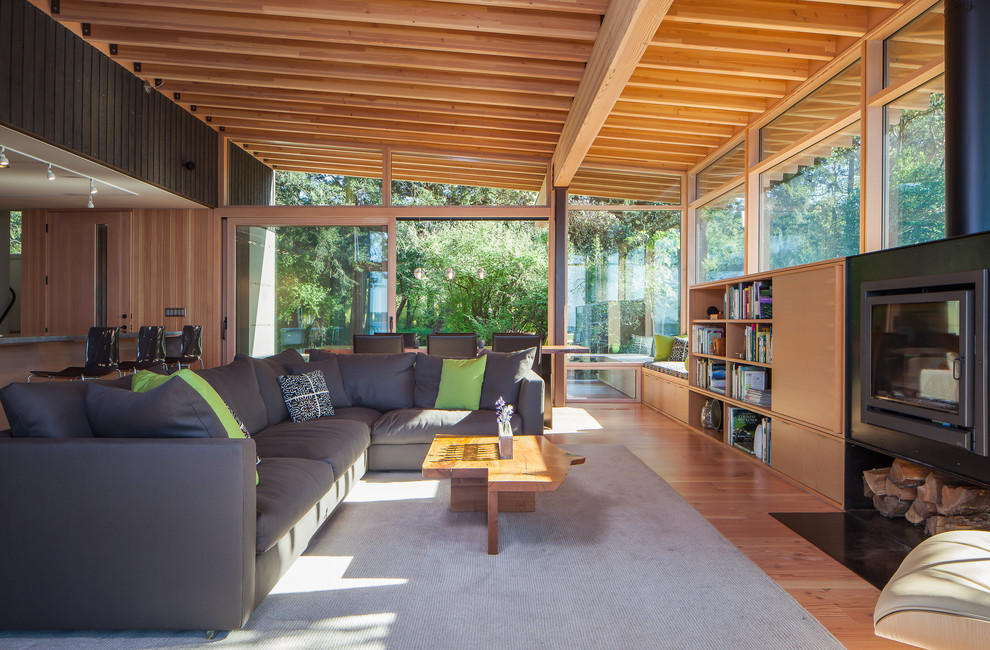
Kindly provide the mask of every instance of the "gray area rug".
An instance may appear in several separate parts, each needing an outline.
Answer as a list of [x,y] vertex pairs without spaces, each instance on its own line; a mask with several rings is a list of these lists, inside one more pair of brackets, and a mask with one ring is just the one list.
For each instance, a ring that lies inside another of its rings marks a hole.
[[[359,484],[302,557],[256,611],[246,627],[210,644],[218,648],[677,648],[692,649],[801,648],[842,648],[822,626],[694,510],[675,491],[624,447],[607,445],[565,445],[568,450],[587,456],[587,464],[574,467],[557,492],[538,495],[536,512],[500,514],[500,555],[487,556],[484,513],[449,513],[449,482],[426,480],[414,473],[372,473]],[[0,633],[0,648],[149,648],[198,646],[207,642],[195,633]]]

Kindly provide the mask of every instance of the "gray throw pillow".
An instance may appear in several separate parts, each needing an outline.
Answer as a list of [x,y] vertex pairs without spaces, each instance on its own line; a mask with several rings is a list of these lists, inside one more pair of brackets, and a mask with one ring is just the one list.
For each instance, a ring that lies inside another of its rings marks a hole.
[[244,424],[250,433],[256,433],[267,427],[267,414],[264,401],[260,397],[260,390],[251,357],[238,353],[231,363],[203,370],[194,370],[195,373],[207,381],[228,406],[237,419]]
[[297,375],[318,370],[322,371],[330,397],[331,403],[338,408],[346,408],[352,406],[352,402],[344,386],[336,354],[329,354],[324,360],[289,364],[288,368],[289,374]]
[[418,353],[415,362],[415,369],[414,406],[420,408],[431,409],[435,408],[436,400],[438,395],[443,363],[443,358],[438,356]]
[[188,382],[172,380],[146,392],[136,392],[108,386],[89,385],[85,399],[85,412],[95,436],[113,438],[228,438],[227,431],[207,401]]
[[37,383],[12,383],[0,389],[0,400],[7,418],[13,437],[51,438],[66,438],[93,437],[93,432],[85,415],[85,396],[90,382],[76,381]]
[[262,359],[252,358],[251,362],[254,367],[259,389],[267,414],[267,421],[269,426],[288,420],[290,416],[285,405],[277,377],[282,375],[291,374],[287,367],[291,364],[301,364],[306,362],[295,349],[288,349],[276,355]]
[[494,410],[496,401],[500,396],[509,404],[517,404],[522,380],[532,367],[536,351],[535,347],[520,351],[504,353],[496,352],[485,349],[481,352],[486,355],[487,359],[484,379],[482,387],[480,408]]
[[293,422],[302,422],[335,415],[323,372],[318,369],[304,374],[278,376],[279,382],[287,409]]
[[363,406],[383,412],[391,410],[412,407],[415,381],[414,368],[416,353],[399,353],[395,354],[342,354],[337,356],[343,382],[353,406]]

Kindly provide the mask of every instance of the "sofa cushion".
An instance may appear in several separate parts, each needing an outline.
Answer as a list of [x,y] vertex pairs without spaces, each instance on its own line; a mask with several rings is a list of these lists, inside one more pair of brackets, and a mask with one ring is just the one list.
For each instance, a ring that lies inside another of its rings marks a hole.
[[257,502],[256,551],[262,553],[273,547],[329,490],[334,480],[333,470],[328,464],[318,461],[299,458],[273,458],[264,460],[257,466],[261,479],[256,492]]
[[451,410],[478,410],[480,401],[482,385],[484,379],[487,357],[483,356],[477,358],[467,359],[460,359],[444,358],[443,363],[440,384],[438,391],[435,408]]
[[257,377],[250,357],[239,353],[231,363],[204,370],[192,371],[207,381],[247,428],[250,433],[256,433],[267,426],[267,415],[265,404],[260,398],[260,391]]
[[336,354],[324,353],[329,356],[317,361],[288,364],[289,374],[301,374],[317,370],[322,371],[329,393],[331,402],[335,408],[343,408],[352,406],[351,400],[344,387]]
[[251,358],[251,361],[255,371],[261,397],[266,409],[268,426],[288,420],[290,416],[284,402],[283,396],[277,380],[277,376],[290,374],[289,365],[297,365],[305,362],[301,355],[294,349],[287,349],[276,355],[262,359]]
[[206,380],[189,369],[182,369],[171,375],[163,375],[144,370],[140,371],[134,375],[132,383],[132,392],[144,393],[176,380],[187,384],[195,390],[213,411],[226,431],[226,436],[230,438],[243,438],[249,435],[245,427],[227,404]]
[[205,399],[189,384],[181,380],[167,382],[146,392],[135,392],[107,386],[89,385],[85,399],[85,413],[95,436],[121,438],[228,438],[227,430]]
[[508,404],[518,404],[520,387],[523,379],[532,367],[536,351],[535,347],[519,351],[504,353],[496,352],[485,349],[483,353],[487,359],[485,374],[481,395],[480,408],[485,409],[494,409],[496,400],[501,396]]
[[12,383],[0,389],[0,400],[7,418],[13,437],[60,438],[90,437],[94,435],[87,418],[81,416],[85,411],[85,397],[89,382],[75,381],[36,383]]
[[298,423],[334,415],[334,410],[322,371],[315,370],[304,374],[283,375],[278,377],[284,400],[292,421]]
[[[494,436],[498,434],[498,428],[495,410],[476,410],[478,411],[423,409],[413,408],[392,411],[384,414],[375,424],[371,433],[372,444],[397,444],[430,443],[437,433],[467,436]],[[515,433],[520,433],[522,421],[518,414],[512,417],[512,426]]]
[[443,358],[425,353],[418,353],[415,362],[414,374],[415,378],[414,397],[414,407],[434,409],[438,393],[442,370]]
[[675,340],[675,337],[661,334],[654,334],[655,343],[654,348],[655,349],[654,360],[658,362],[663,361],[667,361],[670,356]]
[[342,354],[337,357],[345,388],[353,406],[369,407],[383,412],[391,410],[412,407],[415,380],[414,367],[416,353],[400,353],[396,354]]
[[365,423],[355,420],[339,419],[335,417],[296,423],[288,421],[269,427],[254,437],[258,454],[262,459],[262,465],[268,458],[304,458],[328,463],[333,467],[335,475],[340,476],[356,461],[360,458],[370,443],[370,429]]
[[678,361],[686,361],[689,354],[688,339],[685,337],[679,336],[674,338],[674,339],[670,353],[666,360],[671,362]]
[[369,431],[375,422],[381,417],[382,413],[374,409],[363,407],[344,407],[346,408],[335,409],[335,419],[344,419],[355,420],[363,423],[368,427]]

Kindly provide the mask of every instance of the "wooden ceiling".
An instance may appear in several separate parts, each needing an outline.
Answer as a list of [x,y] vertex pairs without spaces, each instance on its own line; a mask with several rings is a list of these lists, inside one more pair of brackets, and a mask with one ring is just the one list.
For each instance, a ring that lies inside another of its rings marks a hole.
[[671,198],[671,175],[686,172],[903,3],[899,0],[422,0],[289,0],[278,4],[264,0],[59,0],[53,17],[81,29],[85,38],[275,169],[381,177],[383,150],[392,152],[395,178],[472,184],[538,190],[552,160],[554,185],[570,185],[574,193],[662,200]]

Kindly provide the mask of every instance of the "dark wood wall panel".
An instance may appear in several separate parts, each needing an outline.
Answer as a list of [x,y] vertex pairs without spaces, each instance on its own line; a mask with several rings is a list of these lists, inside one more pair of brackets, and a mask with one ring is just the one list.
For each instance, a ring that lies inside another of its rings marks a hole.
[[227,175],[228,181],[228,204],[233,205],[272,205],[272,198],[274,170],[263,163],[231,141],[228,145]]
[[[0,0],[0,122],[50,143],[82,155],[212,208],[217,203],[218,133],[156,90],[145,92],[142,81],[25,0]],[[190,171],[183,164],[191,161],[196,167]]]

